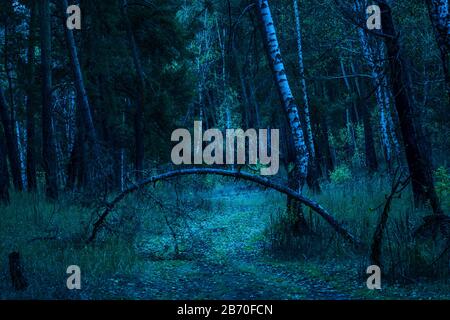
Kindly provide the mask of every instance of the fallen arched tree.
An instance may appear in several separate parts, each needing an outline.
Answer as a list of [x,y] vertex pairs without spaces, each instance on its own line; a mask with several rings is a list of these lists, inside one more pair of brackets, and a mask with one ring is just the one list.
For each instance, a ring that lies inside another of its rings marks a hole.
[[132,193],[150,184],[153,184],[159,181],[187,175],[217,175],[231,177],[253,182],[265,187],[275,190],[296,199],[303,204],[311,209],[322,217],[335,231],[356,248],[361,248],[362,244],[357,238],[348,231],[324,208],[318,203],[303,196],[297,192],[285,186],[276,183],[264,177],[237,170],[229,170],[209,168],[194,168],[190,169],[184,169],[171,171],[150,177],[132,185],[116,196],[113,200],[106,204],[106,207],[93,226],[92,232],[87,242],[92,242],[96,237],[107,217],[119,202],[124,199],[127,195]]

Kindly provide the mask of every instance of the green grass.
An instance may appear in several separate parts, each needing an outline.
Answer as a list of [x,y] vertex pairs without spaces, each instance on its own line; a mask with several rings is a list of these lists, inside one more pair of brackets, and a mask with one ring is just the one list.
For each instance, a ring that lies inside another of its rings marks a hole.
[[[41,195],[13,194],[11,206],[0,208],[0,299],[121,299],[156,298],[251,297],[255,291],[269,297],[294,298],[334,297],[363,299],[448,298],[449,257],[445,256],[438,264],[428,268],[442,248],[442,243],[429,240],[415,240],[410,235],[429,211],[413,209],[411,196],[408,190],[393,203],[383,244],[383,261],[385,274],[382,292],[371,292],[365,286],[365,269],[368,264],[367,253],[356,253],[315,213],[305,210],[306,218],[317,237],[292,238],[281,256],[274,251],[275,233],[283,230],[279,225],[285,211],[286,197],[273,191],[256,188],[223,178],[207,177],[203,186],[201,179],[183,178],[179,183],[163,184],[150,188],[147,193],[130,196],[109,216],[107,226],[95,244],[84,245],[93,217],[93,210],[75,205],[76,201],[68,198],[53,204],[43,201]],[[323,184],[323,192],[319,195],[307,194],[325,207],[353,233],[365,243],[369,244],[389,188],[387,177],[354,177],[351,181]],[[8,254],[13,251],[20,252],[25,273],[30,285],[23,293],[12,290],[8,266]],[[71,291],[66,289],[66,267],[74,264],[81,267],[83,291]],[[186,287],[179,288],[180,280]]]
[[[12,206],[0,208],[0,279],[0,299],[24,299],[35,298],[42,299],[91,298],[84,293],[95,291],[95,287],[101,287],[103,282],[117,274],[134,274],[138,269],[140,264],[132,246],[119,237],[112,236],[99,244],[88,246],[84,244],[87,224],[90,218],[91,211],[63,202],[56,204],[50,204],[44,201],[38,196],[23,194],[14,194],[12,198]],[[18,251],[21,257],[25,275],[29,283],[29,288],[23,292],[15,292],[11,287],[8,263],[8,254],[14,251]],[[81,268],[84,290],[80,292],[67,290],[66,285],[67,276],[66,271],[69,265],[77,265]]]

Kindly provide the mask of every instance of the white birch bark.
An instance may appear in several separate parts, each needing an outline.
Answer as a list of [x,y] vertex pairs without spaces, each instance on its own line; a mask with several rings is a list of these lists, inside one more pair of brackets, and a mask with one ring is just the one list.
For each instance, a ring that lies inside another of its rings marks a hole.
[[274,77],[284,110],[287,116],[291,132],[293,138],[300,181],[302,186],[307,176],[309,155],[303,133],[297,106],[290,87],[283,62],[274,24],[269,5],[268,0],[256,0],[258,11],[262,26],[263,36],[268,56]]
[[[390,143],[386,116],[387,117],[391,113],[387,114],[386,110],[389,110],[389,103],[386,106],[386,102],[389,102],[389,97],[386,93],[390,89],[384,86],[384,82],[387,81],[382,73],[382,66],[380,62],[376,62],[375,52],[373,50],[370,46],[368,36],[362,28],[358,28],[359,39],[363,53],[365,59],[370,68],[372,78],[376,87],[375,90],[375,95],[380,115],[380,125],[382,141],[385,149],[387,161],[390,161],[392,152],[391,143]],[[357,1],[354,7],[355,13],[365,9],[366,1]],[[382,52],[382,49],[378,51]]]

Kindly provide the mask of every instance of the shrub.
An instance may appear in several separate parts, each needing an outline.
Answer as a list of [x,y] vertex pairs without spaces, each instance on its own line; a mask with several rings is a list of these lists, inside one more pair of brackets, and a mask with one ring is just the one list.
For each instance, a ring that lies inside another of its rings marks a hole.
[[351,180],[352,176],[351,172],[347,165],[344,164],[337,167],[330,173],[330,177],[332,182],[338,184],[346,182],[350,180]]

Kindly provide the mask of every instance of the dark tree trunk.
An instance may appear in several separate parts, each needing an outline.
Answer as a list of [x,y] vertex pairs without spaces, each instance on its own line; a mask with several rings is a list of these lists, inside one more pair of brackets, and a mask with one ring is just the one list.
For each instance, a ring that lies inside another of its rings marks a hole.
[[[365,87],[360,85],[358,78],[355,78],[355,83],[357,95],[358,96],[357,107],[358,113],[362,116],[363,124],[364,135],[365,145],[365,156],[366,164],[369,174],[375,173],[378,169],[378,163],[376,153],[372,127],[371,120],[371,113],[367,105],[363,102],[362,92],[365,92]],[[357,74],[357,70],[352,63],[352,70],[354,74]]]
[[7,152],[14,186],[16,190],[21,191],[23,190],[23,183],[21,173],[19,155],[18,145],[15,141],[13,130],[13,124],[8,114],[8,109],[5,97],[2,89],[0,86],[0,115],[4,130],[4,134],[6,142]]
[[432,176],[432,168],[424,150],[422,138],[419,134],[418,122],[414,117],[414,112],[411,100],[410,88],[405,73],[405,65],[400,48],[398,37],[394,24],[391,12],[391,8],[383,1],[378,1],[382,14],[382,20],[383,32],[387,35],[384,39],[387,48],[390,71],[391,83],[395,100],[395,105],[398,113],[402,135],[405,147],[405,152],[411,178],[415,202],[415,206],[420,206],[429,201],[434,213],[439,214],[443,213],[436,193]]
[[6,148],[3,137],[0,134],[0,204],[9,204],[10,199],[9,196],[9,175],[7,166],[6,149]]
[[[77,95],[77,103],[79,111],[77,113],[81,119],[78,123],[84,127],[84,131],[86,134],[88,145],[87,149],[90,156],[85,163],[88,167],[84,168],[90,173],[85,177],[88,179],[87,184],[91,184],[95,181],[96,183],[100,182],[99,175],[101,175],[101,169],[99,164],[101,163],[100,150],[99,144],[92,116],[91,108],[85,86],[82,72],[78,56],[78,53],[73,32],[73,31],[64,26],[65,34],[70,57],[71,65],[75,80],[75,87]],[[61,0],[62,8],[64,13],[68,5],[67,0]]]
[[67,181],[66,190],[79,190],[83,189],[86,185],[87,176],[86,171],[86,165],[87,157],[86,146],[85,142],[87,139],[85,135],[85,130],[82,121],[81,109],[77,109],[76,116],[76,132],[75,139],[69,162],[67,166]]
[[325,150],[325,156],[327,167],[328,169],[329,167],[329,171],[333,171],[335,167],[335,161],[333,155],[329,138],[329,131],[328,122],[326,118],[324,118],[323,123],[324,140]]
[[36,150],[35,127],[35,123],[36,103],[38,99],[35,89],[36,82],[35,65],[35,59],[36,32],[38,21],[38,12],[37,1],[33,1],[31,4],[31,10],[28,45],[28,51],[27,55],[28,59],[28,78],[27,89],[26,112],[27,143],[26,158],[27,189],[31,192],[36,191],[37,187],[36,168]]
[[360,113],[363,119],[364,136],[365,142],[365,155],[366,165],[369,173],[371,174],[375,173],[378,169],[378,163],[376,154],[372,128],[371,121],[371,116],[370,112],[367,108],[367,105],[363,105],[360,99]]
[[15,290],[20,291],[24,290],[28,287],[28,283],[23,273],[23,268],[21,264],[20,257],[19,253],[17,252],[13,252],[8,255],[9,260],[9,263],[10,273],[12,284]]
[[56,147],[52,121],[52,70],[51,47],[51,21],[49,0],[41,0],[40,4],[41,16],[41,53],[42,75],[43,79],[42,84],[42,145],[43,167],[45,172],[46,186],[46,194],[49,199],[58,199],[57,162]]
[[134,120],[135,148],[135,176],[138,181],[143,177],[144,159],[144,117],[145,95],[145,77],[140,57],[139,51],[128,15],[127,10],[127,0],[122,0],[121,5],[122,13],[125,24],[130,49],[132,53],[134,65],[138,80],[137,85],[137,101]]

